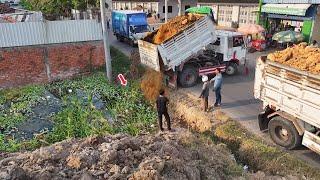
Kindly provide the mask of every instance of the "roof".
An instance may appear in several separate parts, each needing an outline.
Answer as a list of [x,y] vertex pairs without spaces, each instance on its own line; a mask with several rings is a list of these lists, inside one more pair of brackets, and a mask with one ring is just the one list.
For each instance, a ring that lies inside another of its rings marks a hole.
[[262,6],[261,12],[277,14],[289,15],[304,16],[305,16],[308,9],[311,5],[312,4],[266,4]]
[[12,8],[10,8],[10,6],[6,4],[2,3],[0,3],[0,14],[13,13],[16,11]]
[[198,0],[198,3],[208,3],[219,4],[217,3],[221,4],[219,3],[224,4],[259,4],[259,0]]

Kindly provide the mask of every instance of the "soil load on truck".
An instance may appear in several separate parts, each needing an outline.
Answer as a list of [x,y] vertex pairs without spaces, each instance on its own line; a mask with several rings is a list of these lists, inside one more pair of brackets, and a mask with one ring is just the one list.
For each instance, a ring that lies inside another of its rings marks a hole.
[[312,48],[308,47],[306,43],[300,43],[300,44],[293,47],[290,47],[282,51],[277,51],[268,55],[267,58],[272,61],[280,63],[300,70],[309,72],[315,74],[320,74],[320,48]]
[[158,30],[148,35],[143,39],[146,41],[155,44],[159,45],[185,29],[189,25],[196,21],[202,17],[201,15],[192,14],[188,14],[188,15],[177,16],[161,26],[160,27]]

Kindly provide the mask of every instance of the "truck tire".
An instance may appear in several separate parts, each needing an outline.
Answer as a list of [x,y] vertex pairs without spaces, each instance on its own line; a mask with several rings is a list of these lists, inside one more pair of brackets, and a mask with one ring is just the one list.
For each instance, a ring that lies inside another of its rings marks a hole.
[[120,35],[116,35],[116,39],[120,42],[123,42],[124,41],[122,37]]
[[129,40],[129,43],[131,47],[135,47],[135,44],[133,40]]
[[182,71],[182,72],[179,73],[179,77],[178,78],[179,84],[183,87],[191,87],[195,85],[197,83],[198,77],[197,69],[195,67],[191,66],[185,66]]
[[227,65],[225,73],[230,76],[234,75],[238,73],[238,65],[236,63],[232,62]]
[[302,138],[299,134],[292,122],[283,118],[280,116],[274,116],[270,121],[268,126],[269,134],[272,140],[277,144],[290,150],[295,148],[301,145]]

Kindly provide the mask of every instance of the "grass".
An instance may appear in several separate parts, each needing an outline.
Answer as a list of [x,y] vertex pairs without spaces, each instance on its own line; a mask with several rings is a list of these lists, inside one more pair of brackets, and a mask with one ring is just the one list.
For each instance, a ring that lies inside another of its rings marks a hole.
[[128,72],[131,62],[127,59],[129,58],[119,50],[111,46],[110,49],[110,51],[112,59],[112,70],[114,75],[118,75],[119,73],[126,74],[124,73]]
[[[49,117],[54,123],[54,127],[50,132],[26,141],[19,141],[9,136],[0,133],[0,151],[11,152],[34,149],[40,146],[47,145],[69,138],[80,138],[98,134],[115,133],[128,133],[132,135],[136,135],[142,132],[149,132],[155,129],[151,127],[156,121],[156,113],[152,106],[146,101],[141,93],[138,80],[130,79],[127,88],[116,84],[110,84],[106,78],[104,72],[96,72],[89,76],[85,76],[44,85],[32,85],[17,89],[12,89],[0,91],[1,112],[0,119],[0,124],[6,131],[28,118],[33,106],[36,105],[43,96],[46,90],[52,93],[63,100],[63,106],[61,111]],[[111,48],[113,74],[123,73],[124,74],[129,71],[130,66],[130,62],[127,56],[114,48]],[[95,108],[93,104],[93,97],[99,97],[105,104],[105,108],[101,110]],[[76,93],[80,91],[84,94],[84,98],[79,98]],[[111,114],[112,120],[104,113],[105,111]],[[8,109],[6,103],[10,105]]]
[[223,142],[226,143],[239,160],[248,164],[250,168],[256,171],[261,170],[268,172],[272,174],[282,175],[284,176],[290,174],[300,176],[304,176],[309,179],[320,179],[320,173],[319,169],[311,167],[305,162],[295,157],[288,153],[281,150],[276,147],[270,146],[266,144],[258,138],[252,135],[235,121],[227,121],[227,122],[219,126],[215,130],[215,136]]

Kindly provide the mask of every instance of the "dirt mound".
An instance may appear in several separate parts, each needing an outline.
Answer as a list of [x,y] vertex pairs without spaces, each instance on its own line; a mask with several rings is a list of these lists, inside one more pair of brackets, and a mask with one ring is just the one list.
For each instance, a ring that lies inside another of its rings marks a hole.
[[156,99],[159,94],[160,89],[163,88],[163,77],[162,73],[152,70],[147,70],[143,77],[142,78],[141,84],[140,86],[143,93],[146,99],[150,101],[155,101]]
[[159,27],[158,31],[157,31],[148,35],[145,39],[147,41],[156,44],[160,44],[164,42],[183,30],[189,25],[194,22],[201,18],[203,16],[193,14],[190,14],[186,15],[178,16],[172,19],[165,24]]
[[269,54],[267,58],[272,61],[278,62],[285,65],[304,71],[306,71],[310,72],[314,74],[320,74],[320,48],[312,48],[308,47],[306,43],[302,43],[298,45],[293,47],[288,48],[282,51],[277,51],[274,53]]
[[83,139],[72,139],[61,142],[48,147],[44,147],[32,152],[10,154],[7,158],[0,160],[0,179],[84,179],[129,179],[133,180],[150,179],[203,179],[204,177],[208,179],[228,179],[229,175],[234,174],[234,171],[239,171],[239,167],[231,157],[230,152],[223,146],[213,144],[207,139],[195,136],[183,129],[177,129],[176,132],[153,135],[142,135],[135,137],[124,135],[119,135],[100,137],[94,137]]

